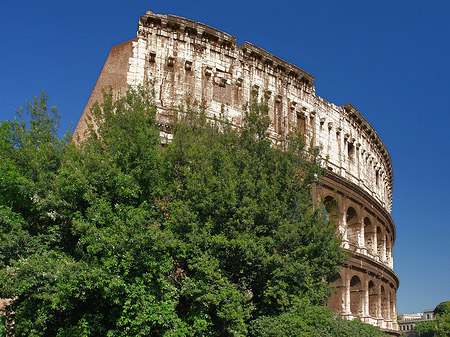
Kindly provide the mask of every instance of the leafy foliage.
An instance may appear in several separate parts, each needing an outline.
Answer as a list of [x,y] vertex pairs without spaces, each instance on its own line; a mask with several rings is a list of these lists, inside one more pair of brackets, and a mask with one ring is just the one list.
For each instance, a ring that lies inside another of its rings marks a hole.
[[450,336],[450,301],[444,301],[446,302],[442,302],[435,308],[434,312],[436,316],[436,322],[437,332],[436,336],[442,337],[446,337]]
[[161,145],[150,91],[144,88],[129,89],[122,98],[114,100],[111,93],[106,93],[102,104],[95,106],[86,140],[76,146],[56,137],[58,119],[56,111],[47,109],[47,98],[45,94],[27,105],[30,116],[29,128],[23,119],[3,123],[0,136],[1,152],[0,219],[2,240],[0,244],[0,297],[13,299],[7,310],[6,318],[12,328],[9,333],[19,336],[221,336],[271,335],[271,322],[301,331],[308,337],[312,331],[322,331],[324,336],[351,336],[345,331],[361,331],[360,337],[370,328],[357,322],[347,322],[333,316],[323,305],[330,294],[328,282],[343,262],[344,257],[332,223],[328,222],[321,209],[312,204],[311,189],[321,174],[320,159],[316,152],[306,149],[301,135],[292,135],[278,148],[273,147],[267,130],[270,122],[266,105],[255,100],[248,106],[242,128],[237,129],[225,120],[208,120],[201,109],[188,109],[179,113],[173,129],[173,141],[168,145]]
[[415,326],[418,337],[435,337],[433,336],[442,337],[446,337],[450,336],[450,301],[444,301],[437,305],[434,310],[435,320],[430,321],[418,322]]
[[446,312],[449,312],[450,310],[450,301],[443,301],[437,305],[433,311],[434,315],[440,315]]
[[322,306],[313,306],[303,299],[302,301],[293,306],[287,311],[275,316],[267,316],[259,317],[251,323],[251,335],[265,337],[288,337],[292,336],[307,337],[368,337],[385,336],[376,327],[363,323],[359,320],[348,321],[343,318],[332,313],[330,308]]
[[434,337],[436,334],[436,321],[433,320],[431,321],[416,322],[415,327],[416,332],[419,337]]

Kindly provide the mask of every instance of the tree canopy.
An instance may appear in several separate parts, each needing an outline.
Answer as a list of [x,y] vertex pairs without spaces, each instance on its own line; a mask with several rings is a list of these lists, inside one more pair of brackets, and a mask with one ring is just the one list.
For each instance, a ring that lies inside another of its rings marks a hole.
[[433,312],[435,316],[435,320],[425,321],[416,323],[416,330],[419,337],[450,337],[450,301],[445,301],[438,304],[435,308]]
[[377,336],[378,330],[357,321],[345,323],[323,306],[331,292],[329,282],[345,259],[334,224],[327,220],[322,207],[313,203],[311,189],[322,173],[318,151],[306,147],[301,134],[292,134],[281,144],[274,147],[267,131],[270,123],[267,105],[256,99],[247,106],[242,128],[236,128],[225,119],[208,119],[200,106],[179,110],[173,122],[172,141],[166,145],[161,142],[151,93],[147,88],[129,89],[121,98],[114,99],[112,93],[106,93],[103,102],[93,108],[87,138],[76,146],[64,138],[57,138],[58,114],[47,106],[47,96],[43,94],[26,105],[15,120],[2,122],[0,133],[0,297],[13,299],[6,309],[6,334],[21,336],[286,336],[293,331],[299,336]]
[[436,336],[436,323],[433,319],[428,321],[416,322],[415,327],[416,332],[419,337],[432,337]]

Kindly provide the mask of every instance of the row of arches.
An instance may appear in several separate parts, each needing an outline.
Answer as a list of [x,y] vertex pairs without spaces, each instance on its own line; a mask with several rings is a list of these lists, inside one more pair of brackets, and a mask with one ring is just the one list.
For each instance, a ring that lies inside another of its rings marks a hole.
[[393,328],[396,320],[396,296],[395,290],[389,284],[378,279],[349,274],[344,276],[338,275],[334,283],[334,288],[335,292],[329,303],[329,304],[335,312],[345,316],[355,317],[359,317],[364,321],[385,328]]
[[366,214],[362,216],[362,211],[357,211],[358,207],[355,205],[348,206],[343,212],[339,210],[338,204],[335,198],[331,196],[326,196],[324,200],[325,209],[328,215],[337,221],[343,241],[343,247],[362,254],[371,256],[372,258],[385,264],[393,269],[393,235],[387,226],[381,223],[378,219],[374,220],[373,216]]

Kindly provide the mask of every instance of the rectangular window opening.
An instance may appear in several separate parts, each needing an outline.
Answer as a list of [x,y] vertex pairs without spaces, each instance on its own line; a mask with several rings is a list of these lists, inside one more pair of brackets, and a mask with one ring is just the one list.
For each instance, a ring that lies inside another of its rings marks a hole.
[[348,146],[348,157],[350,161],[353,161],[354,157],[354,147],[353,143],[350,143],[349,141]]

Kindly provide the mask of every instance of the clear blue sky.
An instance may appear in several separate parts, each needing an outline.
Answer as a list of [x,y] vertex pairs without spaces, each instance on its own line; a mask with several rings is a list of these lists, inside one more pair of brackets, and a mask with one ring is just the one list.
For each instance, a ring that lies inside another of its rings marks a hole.
[[393,218],[398,229],[394,250],[395,270],[401,279],[398,294],[398,313],[432,310],[440,301],[450,300],[450,219],[446,208],[450,206],[450,109],[447,100],[450,95],[450,0],[417,1],[413,0],[343,1],[327,0],[229,1],[111,1],[1,1],[0,7],[0,120],[12,119],[15,109],[44,89],[50,96],[50,103],[57,106],[62,116],[62,129],[70,129],[70,122],[77,123],[112,46],[135,37],[139,17],[147,10],[163,14],[174,14],[205,23],[237,37],[239,43],[248,41],[300,67],[316,77],[316,93],[339,106],[351,102],[375,128],[388,149],[393,162],[394,182]]

